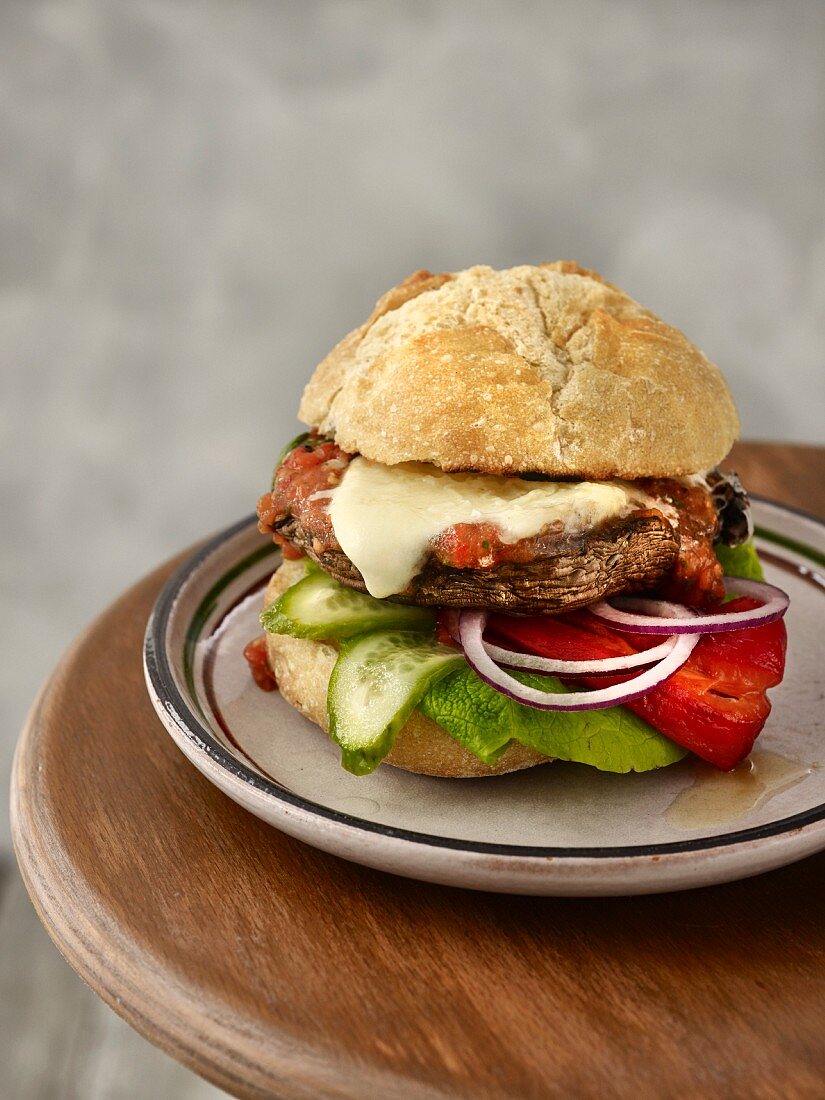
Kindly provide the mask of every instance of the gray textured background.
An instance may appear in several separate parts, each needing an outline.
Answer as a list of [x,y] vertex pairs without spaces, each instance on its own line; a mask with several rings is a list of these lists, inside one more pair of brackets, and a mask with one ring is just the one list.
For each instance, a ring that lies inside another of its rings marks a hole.
[[[729,375],[749,437],[823,441],[825,339],[825,3],[580,0],[571,3],[199,2],[156,0],[13,3],[0,3],[0,324],[3,540],[0,770],[7,768],[17,730],[39,682],[78,629],[128,583],[179,548],[250,510],[282,441],[294,432],[293,411],[306,375],[330,345],[364,316],[383,289],[417,267],[456,269],[478,261],[500,266],[569,256],[596,268],[688,333]],[[181,1075],[95,1006],[31,926],[16,883],[9,879],[1,911],[0,1002],[29,1006],[3,1022],[16,1097],[207,1096],[211,1090]]]

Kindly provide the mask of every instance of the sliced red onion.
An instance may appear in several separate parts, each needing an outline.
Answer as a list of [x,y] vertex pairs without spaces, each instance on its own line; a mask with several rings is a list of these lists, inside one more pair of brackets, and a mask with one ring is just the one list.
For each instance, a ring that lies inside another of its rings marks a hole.
[[618,630],[641,634],[693,634],[725,632],[765,625],[779,619],[785,614],[790,602],[788,595],[780,589],[767,583],[739,578],[724,578],[726,594],[738,596],[747,596],[763,601],[763,605],[755,609],[727,613],[697,614],[679,604],[643,599],[621,599],[619,608],[603,600],[588,606],[588,610],[595,616]]
[[[612,658],[603,658],[574,661],[548,658],[500,647],[484,640],[485,650],[496,663],[506,668],[531,670],[548,674],[573,676],[622,672],[628,669],[650,665],[668,655],[675,646],[676,634],[661,643],[647,650]],[[449,634],[457,644],[461,644],[459,628],[460,611],[450,608],[443,611],[443,622]]]
[[675,648],[677,637],[673,635],[660,644],[645,651],[609,658],[590,659],[575,661],[547,658],[499,647],[484,640],[484,650],[496,664],[508,668],[531,670],[543,673],[569,676],[621,672],[629,669],[653,664],[667,656]]
[[487,653],[483,639],[483,632],[487,617],[484,611],[468,610],[461,612],[459,619],[459,635],[466,659],[476,675],[495,690],[523,704],[536,709],[552,711],[581,711],[619,705],[643,695],[675,673],[685,662],[700,638],[696,635],[683,635],[678,637],[670,653],[654,666],[627,682],[609,687],[566,694],[549,694],[521,683],[498,666]]

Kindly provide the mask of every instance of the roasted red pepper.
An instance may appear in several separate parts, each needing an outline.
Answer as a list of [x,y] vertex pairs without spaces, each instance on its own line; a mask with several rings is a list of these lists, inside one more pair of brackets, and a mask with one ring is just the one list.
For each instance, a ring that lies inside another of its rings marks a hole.
[[[767,625],[731,632],[703,635],[685,665],[666,681],[639,698],[624,704],[669,738],[725,771],[731,769],[748,755],[771,710],[766,690],[782,681],[787,636],[782,620]],[[521,619],[495,614],[488,619],[488,633],[537,655],[567,660],[579,660],[616,656],[640,651],[660,642],[661,638],[615,631],[584,611],[557,616],[539,616]],[[568,682],[594,686],[604,686],[629,680],[637,671],[625,675],[578,677]],[[725,605],[724,611],[744,610],[759,606],[758,601],[742,598]]]

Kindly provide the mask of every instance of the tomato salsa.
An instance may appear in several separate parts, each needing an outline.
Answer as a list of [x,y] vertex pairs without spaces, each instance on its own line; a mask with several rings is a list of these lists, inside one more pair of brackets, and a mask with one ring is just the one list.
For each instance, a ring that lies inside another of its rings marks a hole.
[[[283,547],[285,557],[300,557],[302,552],[278,531],[292,516],[299,522],[304,538],[310,539],[313,554],[340,550],[328,513],[329,494],[340,482],[352,455],[342,450],[336,443],[312,432],[286,455],[275,471],[272,489],[258,500],[259,530],[270,535]],[[697,607],[709,607],[724,597],[722,571],[712,546],[719,527],[711,494],[702,486],[689,486],[675,480],[658,478],[640,480],[637,485],[654,501],[662,501],[663,511],[653,508],[636,510],[633,514],[675,515],[675,524],[680,540],[680,551],[672,573],[656,591],[663,597]],[[486,570],[506,562],[528,563],[553,552],[564,532],[563,523],[558,520],[534,536],[509,544],[503,542],[499,530],[491,523],[457,524],[442,531],[430,544],[433,558],[448,568]]]
[[676,510],[680,549],[673,571],[656,590],[663,598],[698,607],[708,607],[722,600],[725,594],[722,568],[715,553],[713,545],[719,529],[718,518],[711,494],[702,486],[688,486],[671,479],[640,479],[639,486],[653,498],[662,500]]
[[277,530],[291,515],[299,520],[304,532],[311,538],[314,553],[340,549],[327,511],[328,501],[327,493],[338,485],[352,456],[341,450],[336,443],[311,433],[306,441],[293,448],[276,469],[271,490],[260,498],[257,505],[260,532],[271,535],[283,548],[285,558],[302,557],[302,551],[292,546]]
[[277,690],[277,682],[268,660],[266,635],[260,635],[247,644],[242,653],[248,664],[250,672],[256,685],[263,690],[269,692]]

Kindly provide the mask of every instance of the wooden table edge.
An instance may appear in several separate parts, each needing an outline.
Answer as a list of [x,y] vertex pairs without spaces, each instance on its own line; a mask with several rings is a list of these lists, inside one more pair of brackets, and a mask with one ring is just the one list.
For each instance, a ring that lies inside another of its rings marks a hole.
[[[408,1079],[390,1078],[365,1066],[356,1069],[351,1061],[342,1066],[327,1052],[290,1038],[278,1052],[278,1037],[260,1030],[239,1028],[198,990],[196,995],[182,982],[170,986],[168,973],[164,972],[163,1013],[152,1014],[151,1007],[159,1002],[129,978],[129,963],[139,961],[127,938],[116,944],[110,940],[104,966],[99,965],[101,956],[92,949],[88,930],[105,926],[95,923],[96,899],[87,891],[89,906],[69,913],[56,892],[49,887],[43,872],[47,867],[57,881],[67,881],[68,866],[62,866],[48,843],[48,835],[35,826],[32,808],[37,800],[23,797],[37,781],[39,729],[49,698],[92,633],[140,588],[153,586],[156,591],[191,549],[162,565],[127,590],[83,631],[68,649],[35,699],[17,743],[11,774],[10,818],[15,852],[23,881],[41,922],[67,962],[102,1000],[146,1039],[206,1079],[238,1098],[283,1097],[289,1100],[323,1096],[359,1099],[370,1092],[388,1099],[413,1096],[428,1100],[457,1095],[434,1090]],[[811,446],[756,444],[753,449],[769,451],[776,448],[824,461],[825,449]],[[275,1073],[241,1052],[264,1044],[274,1056]],[[204,1009],[197,1021],[201,1030],[192,1027],[193,1003]],[[158,1025],[157,1019],[166,1017],[167,1026]],[[233,1046],[226,1045],[227,1034],[233,1037]],[[819,511],[814,504],[807,514]]]
[[[162,1011],[151,1012],[162,1000],[147,995],[153,984],[137,985],[130,976],[130,969],[146,964],[126,936],[115,942],[111,937],[112,925],[93,918],[101,906],[73,871],[56,860],[41,821],[36,828],[23,796],[36,781],[39,730],[42,714],[56,685],[64,678],[86,641],[131,594],[152,583],[157,590],[189,552],[178,555],[129,588],[75,639],[37,695],[18,739],[11,771],[10,817],[13,847],[23,882],[40,921],[64,959],[97,996],[148,1041],[229,1094],[247,1100],[281,1097],[285,1100],[316,1100],[320,1097],[360,1100],[370,1092],[388,1099],[412,1096],[409,1083],[351,1063],[340,1064],[330,1052],[253,1027],[241,1027],[198,987],[170,981],[169,972],[163,971]],[[69,914],[58,893],[49,887],[47,871],[57,881],[70,882],[75,891],[86,894],[89,905]],[[441,1100],[446,1094],[412,1084],[421,1100]],[[108,942],[105,960],[91,947],[96,934]],[[266,1048],[270,1063],[265,1068],[252,1052]],[[41,835],[43,843],[33,843]]]
[[[94,925],[89,912],[78,911],[71,920],[58,894],[50,888],[44,870],[47,866],[58,879],[65,879],[67,871],[53,860],[49,846],[31,842],[39,834],[26,811],[23,797],[36,770],[38,728],[42,711],[55,683],[64,673],[99,620],[95,620],[72,644],[40,691],[23,726],[13,758],[10,809],[12,840],[22,879],[39,919],[63,957],[87,985],[111,1008],[143,1037],[203,1077],[234,1095],[254,1097],[271,1095],[264,1091],[250,1088],[245,1080],[228,1072],[221,1061],[209,1055],[209,1045],[197,1053],[185,1044],[183,1036],[191,1033],[184,1025],[184,1012],[180,1008],[171,1014],[178,1027],[160,1027],[140,1001],[144,994],[127,977],[128,967],[117,967],[118,955],[108,958],[106,968],[92,963],[98,959],[83,931],[84,923]],[[110,986],[100,976],[107,971],[117,977]],[[138,995],[133,1000],[124,996],[125,988]]]

